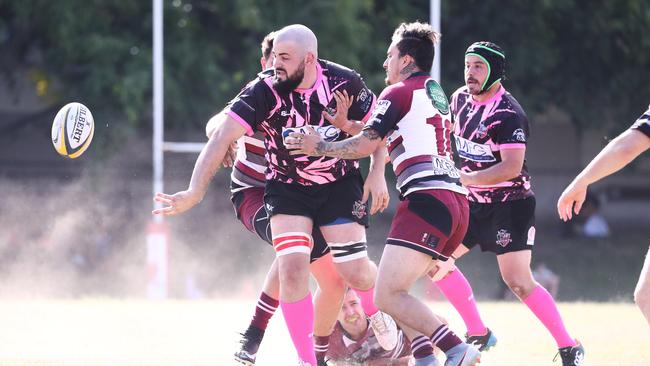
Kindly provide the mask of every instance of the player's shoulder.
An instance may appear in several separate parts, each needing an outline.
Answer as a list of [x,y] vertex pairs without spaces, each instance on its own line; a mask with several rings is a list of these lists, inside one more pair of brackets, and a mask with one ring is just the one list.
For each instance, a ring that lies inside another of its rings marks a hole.
[[272,80],[274,73],[274,69],[268,69],[259,73],[258,73],[256,77],[248,82],[242,89],[240,93],[243,93],[255,95],[273,95],[272,86]]
[[249,86],[250,84],[255,85],[264,85],[265,87],[269,87],[272,83],[272,79],[274,75],[274,69],[270,68],[272,69],[267,69],[257,74],[257,77],[250,81]]
[[331,61],[322,59],[318,59],[318,62],[322,69],[323,74],[331,78],[356,79],[360,79],[361,77],[359,73],[353,69]]
[[509,115],[513,118],[527,121],[528,119],[526,113],[521,105],[517,99],[508,91],[504,87],[504,92],[501,98],[502,110],[507,111]]

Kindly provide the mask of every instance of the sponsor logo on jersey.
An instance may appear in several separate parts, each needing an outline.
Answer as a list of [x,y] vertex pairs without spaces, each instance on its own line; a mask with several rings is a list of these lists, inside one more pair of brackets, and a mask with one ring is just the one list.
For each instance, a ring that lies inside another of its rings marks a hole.
[[382,115],[386,113],[391,104],[392,103],[388,100],[379,100],[376,105],[373,111],[373,117],[376,117]]
[[522,142],[526,142],[526,137],[524,132],[523,129],[519,128],[513,132],[512,136],[515,140],[524,143]]
[[461,158],[477,162],[492,162],[497,161],[493,154],[489,145],[476,143],[462,137],[454,135],[458,154]]
[[[324,140],[329,142],[334,141],[339,137],[340,133],[339,129],[332,125],[326,126],[312,126],[319,134]],[[307,132],[306,125],[301,127],[283,127],[282,130],[283,141],[288,137],[290,133],[299,133],[306,134]]]
[[456,167],[453,161],[449,160],[450,159],[434,156],[433,155],[432,164],[432,168],[434,175],[446,175],[452,178],[460,178],[460,172]]
[[368,98],[369,94],[368,90],[364,88],[358,93],[357,100],[361,102],[363,102]]
[[499,229],[497,233],[496,242],[499,246],[505,247],[512,241],[511,237],[511,233],[509,232],[505,229]]
[[426,93],[435,108],[443,114],[449,114],[449,105],[447,97],[439,84],[435,80],[431,79],[427,79],[425,83],[425,87]]

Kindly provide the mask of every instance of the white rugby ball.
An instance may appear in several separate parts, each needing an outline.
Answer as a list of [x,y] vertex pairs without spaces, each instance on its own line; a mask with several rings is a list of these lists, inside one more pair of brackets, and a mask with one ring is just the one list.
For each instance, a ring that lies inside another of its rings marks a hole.
[[61,155],[72,159],[77,158],[87,150],[92,140],[94,132],[94,119],[89,109],[81,103],[73,102],[67,104],[59,110],[53,121],[52,130],[52,142],[56,151]]

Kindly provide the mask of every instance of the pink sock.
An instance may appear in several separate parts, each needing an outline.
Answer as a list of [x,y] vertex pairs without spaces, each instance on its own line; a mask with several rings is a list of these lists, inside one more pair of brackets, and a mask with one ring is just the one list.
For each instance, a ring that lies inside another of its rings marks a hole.
[[577,343],[568,333],[564,325],[562,318],[552,297],[546,289],[539,284],[523,301],[544,325],[548,330],[557,342],[558,348],[562,348],[576,345]]
[[455,269],[444,278],[435,283],[448,300],[454,307],[461,316],[466,326],[468,335],[483,335],[487,333],[487,329],[484,324],[481,318],[476,304],[471,286],[465,277],[459,269]]
[[367,316],[372,316],[380,310],[374,305],[374,286],[369,289],[365,290],[353,289],[357,294],[361,300],[363,308]]
[[280,304],[287,327],[299,357],[304,362],[308,362],[313,366],[317,365],[313,341],[313,331],[314,313],[311,294],[310,292],[304,299],[289,304],[280,300]]

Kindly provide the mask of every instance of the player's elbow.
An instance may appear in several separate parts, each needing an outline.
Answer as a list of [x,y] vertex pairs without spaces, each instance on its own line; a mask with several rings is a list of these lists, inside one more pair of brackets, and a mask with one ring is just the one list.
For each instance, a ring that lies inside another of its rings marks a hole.
[[217,116],[213,116],[208,122],[205,127],[206,137],[209,139],[215,131],[216,130],[218,125],[218,121]]

